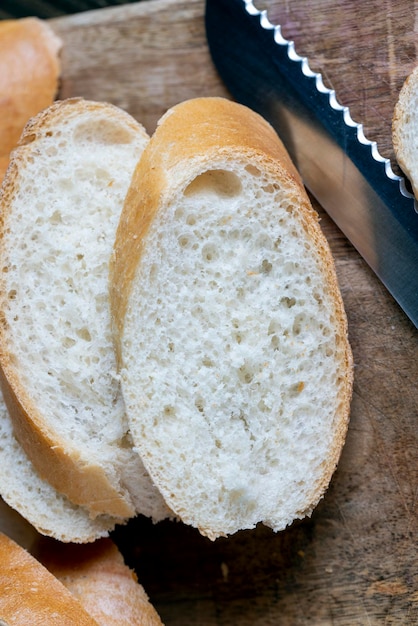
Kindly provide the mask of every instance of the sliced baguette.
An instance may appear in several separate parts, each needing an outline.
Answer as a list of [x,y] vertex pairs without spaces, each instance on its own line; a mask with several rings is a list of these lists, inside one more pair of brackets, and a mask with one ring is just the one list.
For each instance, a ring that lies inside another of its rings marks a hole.
[[399,94],[394,110],[392,122],[392,141],[396,158],[399,165],[410,181],[415,197],[418,198],[418,165],[417,152],[418,124],[418,67],[416,67],[406,79]]
[[0,533],[0,625],[5,626],[73,626],[97,626],[98,622],[91,617],[80,603],[62,583],[23,548],[4,534]]
[[162,626],[161,619],[149,599],[143,587],[138,582],[136,575],[125,563],[121,554],[115,544],[109,539],[101,539],[92,544],[75,546],[48,540],[40,542],[36,555],[40,561],[79,601],[87,612],[102,626]]
[[141,512],[156,519],[167,516],[167,507],[146,472],[138,455],[132,450],[112,345],[108,296],[108,264],[115,232],[123,202],[135,165],[148,139],[145,129],[125,112],[109,104],[72,99],[54,104],[29,122],[14,153],[3,184],[0,202],[2,225],[0,311],[0,361],[3,392],[17,438],[39,474],[73,503],[87,508],[91,516],[106,515],[122,520]]
[[[104,515],[91,519],[88,510],[83,507],[72,504],[64,495],[57,492],[48,481],[42,479],[37,473],[31,462],[14,436],[11,420],[5,405],[0,398],[0,493],[5,503],[25,519],[41,534],[66,542],[84,543],[93,541],[101,537],[106,537],[115,526],[118,520]],[[0,511],[0,518],[2,523],[10,517],[10,512],[7,516],[2,508]],[[13,518],[10,525],[15,529],[18,525]],[[1,523],[0,530],[6,530]],[[9,536],[11,530],[7,528]]]
[[352,386],[352,357],[347,337],[347,322],[331,253],[296,170],[272,128],[251,110],[221,98],[204,98],[185,102],[166,112],[136,169],[120,220],[111,265],[111,302],[124,399],[133,439],[152,478],[177,516],[212,539],[263,523],[277,531],[296,520],[310,514],[326,490],[340,455],[347,429]]
[[0,183],[7,168],[10,153],[17,143],[24,127],[28,120],[52,103],[57,92],[60,69],[59,53],[63,44],[46,21],[33,17],[23,19],[0,21]]

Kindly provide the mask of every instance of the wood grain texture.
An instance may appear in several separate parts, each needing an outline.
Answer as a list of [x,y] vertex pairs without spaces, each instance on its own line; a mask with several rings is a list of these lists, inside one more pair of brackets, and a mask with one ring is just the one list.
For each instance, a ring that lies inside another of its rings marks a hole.
[[171,106],[185,99],[201,95],[226,94],[211,63],[205,40],[203,17],[203,2],[194,0],[148,0],[136,4],[79,14],[75,16],[50,21],[66,42],[62,55],[63,75],[60,97],[77,95],[110,101],[127,110],[143,124],[151,134],[161,115]]
[[[418,624],[418,553],[415,545],[418,531],[418,333],[367,266],[319,206],[324,230],[332,248],[348,317],[355,362],[355,386],[350,427],[342,458],[329,490],[312,517],[276,535],[262,527],[211,543],[183,525],[166,523],[155,526],[139,518],[114,535],[167,626],[290,625],[340,626]],[[170,106],[192,96],[227,95],[211,64],[205,40],[202,0],[152,0],[50,21],[64,41],[61,97],[80,95],[90,98],[109,100],[131,112],[152,132],[160,115]],[[322,72],[327,85],[335,88],[340,102],[349,106],[354,119],[364,124],[366,136],[377,141],[382,154],[393,159],[390,133],[392,112],[401,85],[417,61],[418,3],[405,0],[321,0],[259,1],[258,8],[268,8],[271,21],[282,24],[284,36],[294,39],[298,53],[309,57],[311,68]]]

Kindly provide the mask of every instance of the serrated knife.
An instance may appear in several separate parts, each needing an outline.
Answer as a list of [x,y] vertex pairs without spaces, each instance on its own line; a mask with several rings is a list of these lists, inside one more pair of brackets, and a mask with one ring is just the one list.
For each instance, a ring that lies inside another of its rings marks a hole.
[[414,324],[418,328],[418,215],[414,198],[407,188],[405,179],[394,173],[389,160],[382,157],[376,144],[365,137],[362,125],[353,121],[348,107],[339,104],[335,92],[324,85],[321,74],[311,71],[308,60],[297,55],[293,42],[283,38],[280,25],[272,25],[266,11],[257,10],[252,0],[206,0],[205,24],[210,53],[221,78],[234,98],[264,116],[273,126],[282,140],[301,175],[305,185],[374,271]]

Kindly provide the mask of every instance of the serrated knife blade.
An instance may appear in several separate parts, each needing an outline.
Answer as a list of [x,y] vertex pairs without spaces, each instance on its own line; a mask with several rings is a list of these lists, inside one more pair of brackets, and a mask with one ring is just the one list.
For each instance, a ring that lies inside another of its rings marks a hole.
[[415,200],[407,188],[404,178],[394,174],[389,160],[382,157],[376,144],[365,137],[362,125],[352,120],[349,108],[339,104],[335,92],[324,85],[321,74],[311,71],[308,60],[297,55],[293,42],[283,38],[280,25],[273,25],[269,20],[267,12],[258,10],[251,0],[206,0],[205,23],[210,53],[221,78],[234,98],[264,116],[277,131],[301,175],[305,185],[374,271],[417,328],[418,326],[418,218]]

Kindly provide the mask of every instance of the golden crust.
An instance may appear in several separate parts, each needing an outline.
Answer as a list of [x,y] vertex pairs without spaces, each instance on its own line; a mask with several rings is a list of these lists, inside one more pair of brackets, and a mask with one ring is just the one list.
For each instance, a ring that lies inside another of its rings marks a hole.
[[69,626],[75,624],[82,626],[97,626],[97,622],[91,617],[76,598],[44,567],[32,556],[12,540],[0,533],[0,623],[5,624],[12,624],[16,626],[26,626],[30,624],[34,626],[54,625],[59,626]]
[[37,18],[25,18],[20,20],[10,20],[0,21],[0,182],[3,177],[7,167],[10,152],[15,146],[28,119],[52,103],[57,92],[60,71],[59,52],[63,43],[54,33],[48,24]]

